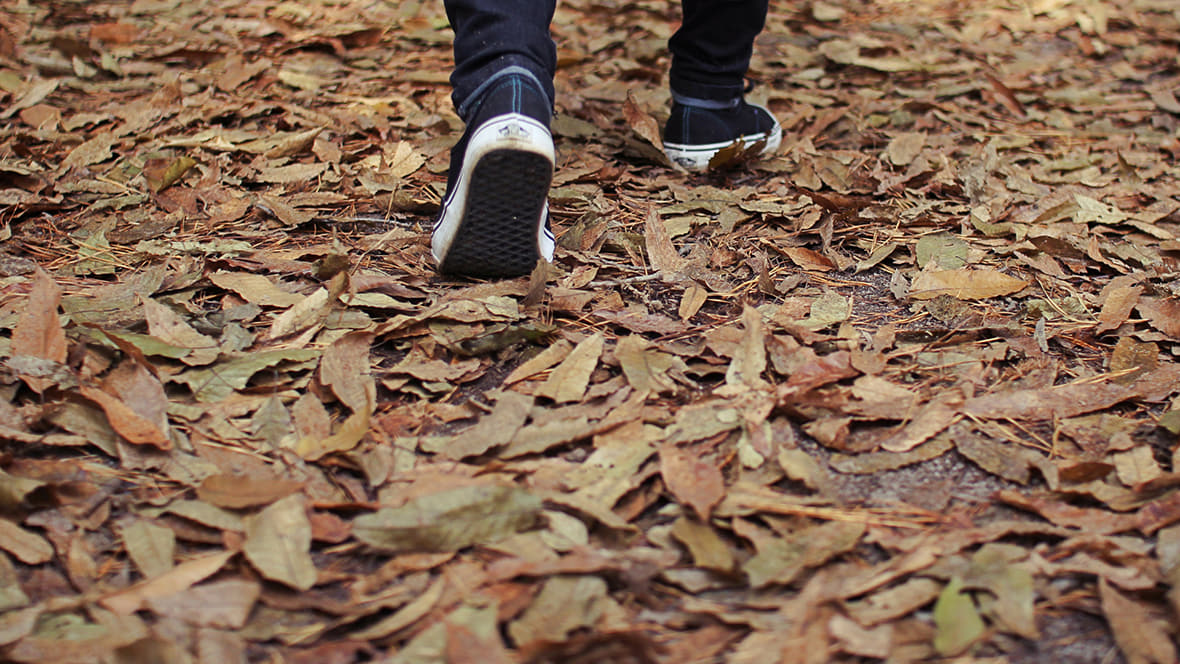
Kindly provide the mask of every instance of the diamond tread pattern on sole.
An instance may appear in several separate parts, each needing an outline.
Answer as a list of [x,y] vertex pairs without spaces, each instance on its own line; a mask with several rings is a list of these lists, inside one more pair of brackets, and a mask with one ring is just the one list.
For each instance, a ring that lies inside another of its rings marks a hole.
[[496,150],[483,156],[473,170],[468,192],[467,207],[442,266],[442,272],[493,277],[516,276],[531,273],[539,257],[537,223],[545,204],[552,175],[552,165],[546,157],[536,153],[511,150]]

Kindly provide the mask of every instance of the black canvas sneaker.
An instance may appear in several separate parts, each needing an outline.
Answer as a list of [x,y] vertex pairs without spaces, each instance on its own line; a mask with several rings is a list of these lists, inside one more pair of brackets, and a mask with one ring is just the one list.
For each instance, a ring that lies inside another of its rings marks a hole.
[[759,105],[748,103],[741,96],[729,102],[686,98],[674,94],[672,111],[664,131],[664,151],[672,161],[692,171],[699,171],[775,152],[781,144],[782,130],[777,121],[767,109]]
[[550,131],[551,105],[535,78],[526,73],[508,73],[492,79],[485,90],[481,91],[462,137],[452,150],[448,185],[433,232],[431,250],[441,273],[478,277],[512,277],[531,273],[539,258],[552,260],[555,239],[549,227],[547,198],[555,162],[554,145]]

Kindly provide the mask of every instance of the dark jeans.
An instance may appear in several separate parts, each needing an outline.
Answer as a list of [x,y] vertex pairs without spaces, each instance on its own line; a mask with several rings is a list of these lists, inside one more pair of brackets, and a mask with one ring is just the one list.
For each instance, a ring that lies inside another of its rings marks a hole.
[[[466,117],[466,103],[484,82],[496,73],[510,66],[522,67],[532,73],[545,88],[550,101],[554,100],[553,79],[556,68],[556,50],[549,31],[557,0],[444,0],[447,15],[455,34],[454,45],[455,68],[452,74],[453,100],[460,116]],[[755,37],[762,31],[767,14],[768,0],[682,0],[683,23],[668,42],[672,57],[670,80],[672,90],[680,96],[711,100],[728,100],[741,95]]]

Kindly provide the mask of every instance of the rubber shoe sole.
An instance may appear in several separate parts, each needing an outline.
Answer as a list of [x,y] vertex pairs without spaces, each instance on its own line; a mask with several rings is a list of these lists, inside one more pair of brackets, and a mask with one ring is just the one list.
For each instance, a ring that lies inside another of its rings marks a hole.
[[473,134],[464,154],[463,166],[451,194],[444,202],[432,239],[433,254],[442,273],[481,277],[511,277],[530,273],[540,258],[552,260],[554,240],[548,226],[547,198],[554,168],[554,152],[550,131],[538,122],[522,114],[507,114],[490,119]]
[[[708,169],[712,160],[720,153],[728,148],[732,148],[736,157],[744,158],[773,154],[779,149],[782,139],[782,128],[777,123],[770,131],[741,136],[733,140],[715,143],[695,145],[671,143],[664,142],[664,151],[671,161],[691,171],[703,171]],[[765,143],[756,153],[749,155],[745,153],[756,148],[759,142]]]

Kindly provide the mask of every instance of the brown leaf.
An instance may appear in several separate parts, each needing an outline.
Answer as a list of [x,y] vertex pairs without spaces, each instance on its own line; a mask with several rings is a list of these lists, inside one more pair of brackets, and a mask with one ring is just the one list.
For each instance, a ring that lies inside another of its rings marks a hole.
[[764,587],[771,584],[789,584],[806,569],[820,565],[832,558],[848,551],[855,547],[866,531],[866,524],[844,521],[829,521],[818,525],[808,526],[781,538],[771,539],[762,546],[754,557],[747,561],[743,568],[752,587]]
[[88,166],[106,161],[113,156],[111,149],[117,138],[110,132],[103,132],[72,149],[62,162],[63,169],[83,167]]
[[309,392],[304,392],[291,407],[290,412],[294,422],[296,440],[321,440],[327,438],[331,432],[331,419],[327,410],[319,399]]
[[1136,306],[1138,310],[1148,321],[1151,326],[1176,340],[1180,340],[1180,300],[1173,299],[1141,298]]
[[442,597],[447,584],[445,578],[440,578],[393,614],[352,634],[352,638],[367,640],[382,639],[422,619],[433,609]]
[[936,298],[941,295],[947,295],[962,300],[972,300],[987,299],[1016,293],[1029,285],[1028,281],[1012,277],[996,270],[983,268],[976,269],[965,268],[956,270],[921,271],[914,279],[910,289],[910,297],[923,300]]
[[221,474],[205,478],[197,488],[197,496],[202,500],[222,508],[239,509],[268,505],[297,492],[305,486],[305,482],[274,477],[264,477],[248,475],[229,475]]
[[965,426],[960,422],[947,431],[958,452],[985,470],[1009,481],[1027,485],[1030,479],[1031,465],[1028,455],[1032,454],[1010,444],[999,442],[978,433],[969,426]]
[[130,443],[152,445],[163,450],[171,449],[172,445],[170,438],[156,423],[142,417],[117,398],[98,388],[83,385],[78,388],[81,395],[98,405],[106,415],[111,427]]
[[475,424],[453,438],[441,440],[438,446],[423,445],[423,449],[428,452],[439,452],[452,459],[459,459],[482,455],[492,448],[509,444],[525,423],[534,403],[533,397],[513,392],[504,392],[497,400],[491,413],[483,417]]
[[168,397],[160,380],[141,361],[128,359],[109,373],[102,385],[103,390],[116,397],[133,412],[145,421],[149,422],[165,436],[169,434],[168,407]]
[[0,645],[7,645],[23,638],[32,632],[39,618],[45,611],[45,606],[37,605],[25,609],[0,612]]
[[1150,534],[1163,527],[1180,520],[1180,492],[1174,492],[1165,497],[1145,505],[1136,513],[1139,523],[1138,528],[1146,534]]
[[355,412],[348,416],[335,433],[325,438],[303,438],[296,443],[295,452],[306,460],[314,461],[330,454],[346,452],[355,448],[369,434],[371,414],[374,409],[376,401],[376,390],[375,383],[369,382],[366,386],[368,390],[369,405],[359,412]]
[[644,233],[645,237],[645,245],[651,266],[657,271],[664,273],[666,277],[670,277],[683,269],[685,261],[676,250],[669,234],[658,214],[655,207],[650,206],[645,219]]
[[145,664],[149,662],[156,664],[187,664],[188,659],[187,654],[175,640],[156,636],[145,636],[117,648],[114,653],[112,661],[118,664]]
[[1155,460],[1153,449],[1147,445],[1142,445],[1127,451],[1116,453],[1112,455],[1118,477],[1123,484],[1130,487],[1141,486],[1162,476],[1163,472]]
[[604,334],[598,332],[580,341],[563,361],[550,374],[549,378],[536,389],[536,395],[548,397],[559,403],[567,403],[580,401],[585,393],[591,376],[599,361],[604,345]]
[[913,419],[897,433],[883,441],[880,445],[882,449],[892,452],[907,452],[944,430],[959,418],[959,409],[961,405],[961,397],[948,396],[937,397],[926,404],[914,415]]
[[448,622],[446,626],[447,632],[445,655],[445,661],[449,664],[510,664],[514,661],[505,649],[498,637],[482,638],[471,629],[463,625]]
[[1176,649],[1169,635],[1170,630],[1167,622],[1150,611],[1142,603],[1132,600],[1115,589],[1104,579],[1099,580],[1099,594],[1103,611],[1119,646],[1129,664],[1170,664],[1177,661]]
[[56,90],[62,80],[56,77],[44,79],[35,76],[6,106],[5,110],[0,110],[0,119],[8,118],[20,111],[40,103]]
[[628,382],[639,393],[658,393],[675,391],[677,383],[668,375],[671,371],[686,368],[680,359],[672,355],[649,347],[649,343],[642,336],[633,334],[620,338],[615,346],[614,354]]
[[1155,587],[1160,579],[1154,565],[1145,570],[1131,564],[1114,564],[1085,552],[1079,552],[1063,560],[1054,562],[1044,571],[1052,576],[1079,575],[1095,576],[1123,589],[1134,591],[1147,591]]
[[703,288],[695,284],[690,284],[685,290],[680,301],[678,309],[678,315],[684,322],[689,320],[698,313],[707,300],[708,292]]
[[261,587],[258,582],[245,579],[229,579],[193,587],[168,596],[147,598],[146,607],[159,615],[180,620],[191,625],[224,629],[240,629],[245,623],[261,592]]
[[903,132],[895,135],[890,141],[886,148],[886,154],[890,162],[896,166],[902,166],[909,165],[921,152],[925,144],[926,134],[922,132]]
[[810,347],[802,347],[794,354],[786,384],[779,387],[778,394],[780,401],[790,401],[799,394],[848,377],[856,376],[859,372],[852,367],[850,355],[847,351],[840,351],[819,357]]
[[196,644],[197,664],[247,664],[246,650],[247,646],[245,640],[238,633],[219,629],[198,628],[195,636]]
[[671,534],[689,550],[695,566],[725,572],[732,571],[736,562],[731,551],[731,546],[721,538],[713,528],[707,524],[682,515],[672,526]]
[[319,324],[332,306],[332,296],[327,288],[318,288],[299,302],[275,318],[265,337],[270,340],[279,339]]
[[1106,296],[1098,316],[1099,323],[1094,330],[1094,335],[1099,335],[1119,327],[1125,322],[1136,305],[1143,290],[1143,286],[1137,285],[1126,287],[1119,287],[1112,289]]
[[207,555],[180,563],[170,571],[135,585],[127,589],[110,594],[97,601],[116,614],[129,615],[143,608],[148,600],[156,598],[166,597],[183,591],[218,572],[236,552],[226,551]]
[[869,627],[902,617],[934,601],[943,589],[937,581],[924,577],[914,577],[902,583],[848,604],[849,613],[859,624]]
[[1007,504],[1039,514],[1056,525],[1073,528],[1104,535],[1117,533],[1135,529],[1141,525],[1141,518],[1135,514],[1122,514],[1100,509],[1078,507],[1052,498],[1046,495],[1028,494],[1010,490],[1002,490],[995,494],[997,499]]
[[659,449],[660,473],[669,491],[682,503],[691,507],[702,520],[709,520],[713,508],[725,497],[725,483],[721,470],[716,464],[702,458],[700,450],[696,448],[683,447],[673,444],[666,444]]
[[886,624],[871,628],[866,628],[854,621],[839,615],[834,615],[828,624],[828,628],[832,635],[838,641],[840,649],[850,654],[863,657],[888,659],[893,647],[893,625]]
[[150,579],[161,575],[174,568],[175,542],[175,532],[169,528],[156,525],[146,520],[137,520],[122,529],[121,534],[124,546],[128,555],[145,578]]
[[181,156],[173,159],[149,159],[145,161],[142,172],[152,191],[158,193],[179,181],[197,162],[189,156]]
[[[48,274],[39,268],[34,273],[31,288],[24,312],[12,332],[11,351],[12,355],[26,355],[51,361],[59,364],[65,362],[67,355],[67,345],[65,335],[57,311],[61,301],[61,290]],[[42,392],[53,382],[43,378],[27,377],[25,381],[33,391]]]
[[369,375],[370,361],[369,357],[373,334],[366,332],[357,332],[348,334],[338,339],[325,350],[321,360],[319,369],[321,382],[330,387],[339,399],[353,412],[369,411],[374,402],[369,395],[373,378]]
[[997,94],[1002,105],[1015,115],[1022,118],[1026,115],[1024,108],[1012,90],[1006,85],[990,73],[984,71],[984,75],[988,80]]
[[740,345],[735,349],[733,359],[726,372],[726,381],[728,386],[742,388],[761,388],[769,386],[761,376],[767,365],[767,361],[762,314],[758,309],[747,305],[742,312],[743,331]]
[[593,628],[603,613],[608,599],[606,581],[596,576],[556,576],[547,580],[538,595],[522,616],[508,625],[508,632],[516,643],[526,645],[538,641],[562,642],[575,630],[581,628]]
[[211,282],[222,288],[233,291],[247,301],[261,306],[286,308],[294,305],[305,299],[301,295],[281,289],[281,288],[264,275],[244,272],[236,272],[218,271],[207,276]]
[[537,374],[559,363],[568,356],[574,346],[564,339],[558,339],[539,353],[516,367],[504,380],[503,385],[508,386]]
[[871,474],[895,469],[939,457],[954,448],[954,444],[948,435],[939,435],[907,452],[900,453],[888,452],[875,452],[852,455],[836,453],[829,458],[829,465],[838,472],[849,474]]
[[[297,163],[284,166],[260,168],[255,180],[259,182],[279,184],[312,181],[322,174],[328,169],[328,164],[320,163]],[[279,199],[270,197],[267,202],[274,203]]]
[[246,539],[242,550],[247,559],[264,577],[299,590],[307,590],[315,584],[318,574],[309,552],[312,539],[311,526],[306,513],[305,498],[299,494],[293,494],[277,501],[258,514],[246,519]]
[[[137,617],[104,615],[101,623],[89,621],[76,614],[58,613],[49,620],[45,620],[38,624],[34,632],[6,649],[4,653],[6,661],[34,664],[72,664],[76,662],[115,661],[118,652],[147,637],[147,629],[143,621]],[[175,644],[169,643],[172,661],[149,657],[146,661],[171,663],[178,660],[181,654]]]
[[1158,368],[1158,359],[1159,347],[1153,342],[1139,342],[1129,337],[1122,337],[1116,344],[1111,354],[1110,363],[1110,370],[1113,375],[1111,380],[1117,384],[1126,385],[1134,382],[1139,378]]
[[528,491],[514,487],[475,485],[439,491],[414,499],[399,507],[382,509],[377,512],[358,517],[353,521],[355,539],[379,550],[393,552],[437,552],[454,551],[468,546],[498,541],[517,533],[532,529],[537,525],[542,505],[540,498]]
[[796,265],[805,270],[810,270],[824,272],[833,270],[836,266],[834,262],[829,258],[818,252],[804,247],[788,247],[777,248],[789,259]]
[[197,331],[170,308],[151,299],[144,298],[143,303],[145,316],[151,336],[172,346],[189,349],[189,353],[179,359],[191,366],[200,366],[208,364],[217,358],[220,351],[215,340]]
[[10,553],[20,561],[30,565],[36,565],[44,563],[52,559],[54,552],[52,545],[42,537],[21,527],[5,518],[0,518],[0,548]]
[[89,29],[91,38],[107,43],[118,44],[131,44],[135,42],[140,34],[141,29],[131,23],[117,22],[94,24]]
[[1180,103],[1172,90],[1165,87],[1157,87],[1150,90],[1150,96],[1152,101],[1161,109],[1170,113],[1180,115]]
[[656,333],[662,335],[673,335],[682,333],[688,328],[686,324],[679,320],[659,314],[642,313],[634,310],[613,311],[601,309],[594,312],[595,317],[599,318],[606,322],[618,325],[634,333]]
[[642,138],[648,143],[662,152],[663,146],[659,123],[656,119],[642,109],[629,90],[623,105],[623,113],[628,125]]
[[990,419],[1002,419],[1007,418],[1040,421],[1065,418],[1105,409],[1137,395],[1134,389],[1111,383],[1101,382],[1078,382],[1042,389],[1011,390],[969,398],[963,408],[964,412],[976,417]]

